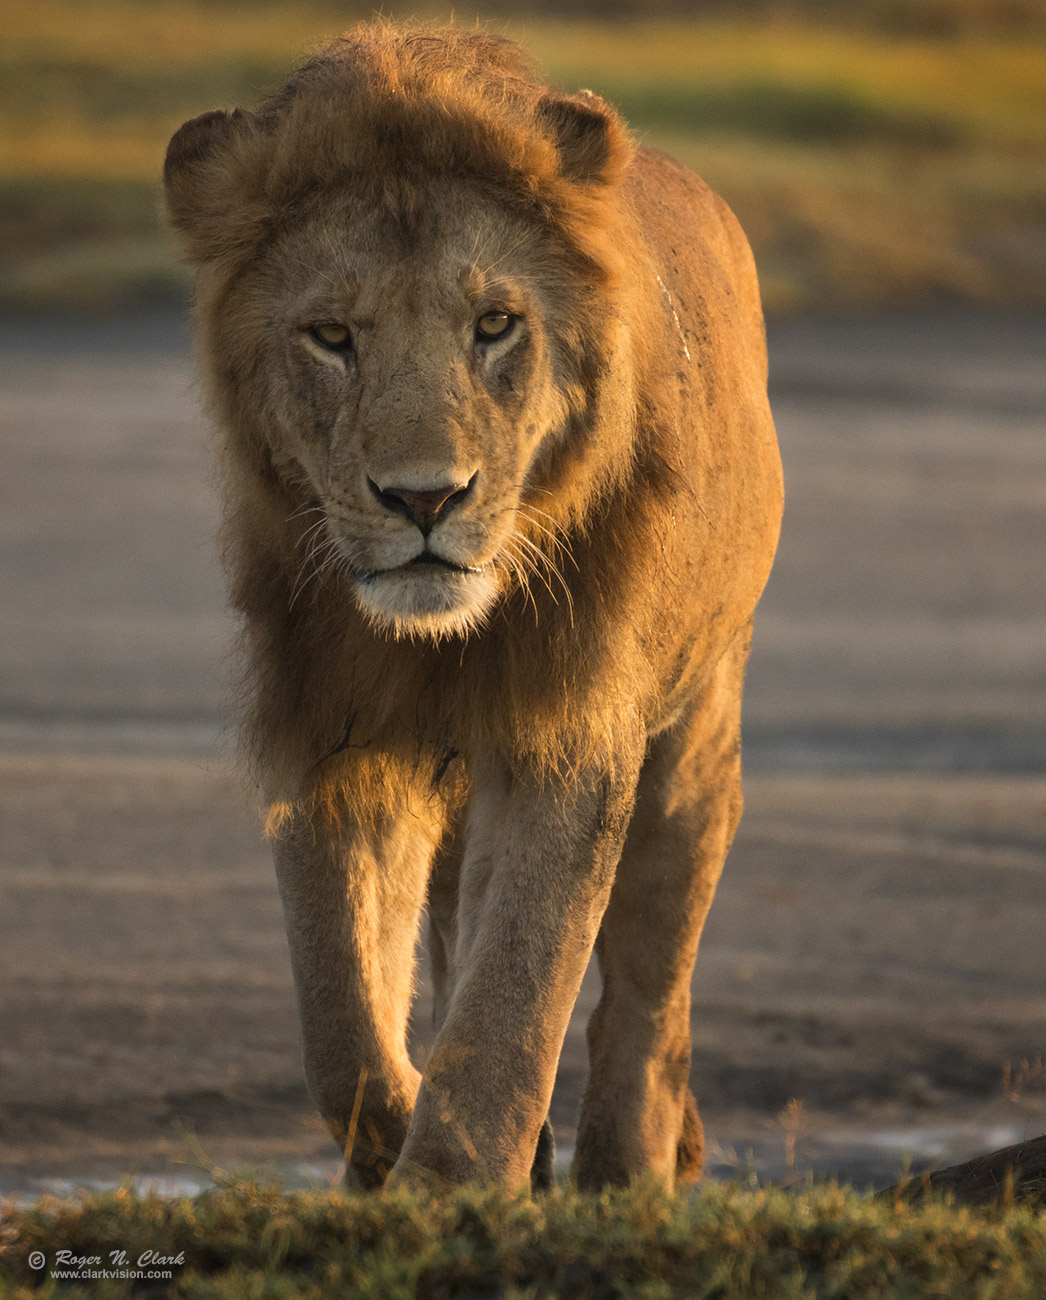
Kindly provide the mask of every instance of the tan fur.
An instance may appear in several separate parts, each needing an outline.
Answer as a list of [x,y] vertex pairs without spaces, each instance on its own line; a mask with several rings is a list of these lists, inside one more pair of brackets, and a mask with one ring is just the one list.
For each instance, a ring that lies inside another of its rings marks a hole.
[[[700,1173],[700,1127],[689,1091],[689,981],[701,928],[739,813],[739,708],[751,617],[771,565],[781,509],[780,470],[767,403],[765,346],[754,269],[744,238],[723,202],[667,157],[634,147],[614,111],[590,93],[564,99],[540,86],[518,48],[478,33],[372,26],[358,28],[305,65],[256,113],[211,113],[184,125],[170,144],[165,172],[168,212],[197,271],[201,356],[224,442],[225,544],[233,601],[242,614],[247,747],[266,798],[302,1016],[307,1079],[358,1183],[477,1179],[519,1185],[531,1175],[570,1011],[594,946],[604,973],[604,995],[590,1028],[591,1067],[575,1170],[583,1185],[625,1181],[651,1168],[668,1181]],[[440,1034],[421,1081],[405,1050],[416,935],[428,888]],[[506,337],[482,342],[476,323],[493,311],[511,318]],[[333,352],[315,326],[348,328],[352,342]],[[547,1180],[548,1144],[543,1138],[534,1179]],[[443,563],[411,563],[425,547]]]

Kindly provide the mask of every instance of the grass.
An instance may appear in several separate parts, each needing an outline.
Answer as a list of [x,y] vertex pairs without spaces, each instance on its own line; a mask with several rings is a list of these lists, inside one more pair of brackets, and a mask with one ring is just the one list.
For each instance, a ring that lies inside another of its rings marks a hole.
[[[670,1197],[653,1187],[589,1197],[563,1188],[536,1202],[468,1189],[435,1199],[395,1194],[354,1197],[328,1191],[286,1192],[278,1187],[240,1181],[190,1201],[136,1196],[126,1189],[69,1202],[52,1199],[0,1211],[0,1290],[13,1297],[166,1295],[233,1300],[349,1296],[356,1300],[419,1300],[568,1297],[572,1300],[698,1300],[787,1300],[946,1297],[950,1300],[1040,1300],[1046,1292],[1046,1218],[1012,1202],[973,1212],[936,1199],[916,1204],[869,1199],[832,1185],[793,1191],[710,1185],[695,1197]],[[123,1251],[131,1268],[145,1251],[181,1259],[168,1282],[136,1285],[130,1280],[61,1281],[49,1275],[59,1249],[110,1264],[110,1252]],[[31,1268],[28,1257],[39,1250],[49,1262],[43,1269]]]
[[[525,40],[550,80],[570,88],[586,85],[620,105],[642,141],[669,149],[703,175],[734,207],[753,240],[770,310],[950,299],[1000,301],[1046,301],[1046,37],[1040,28],[1013,30],[981,21],[988,7],[973,0],[937,0],[936,8],[974,16],[930,34],[905,23],[893,34],[875,21],[846,26],[814,18],[815,4],[766,4],[769,18],[603,22],[538,19],[492,23]],[[185,281],[157,219],[157,182],[166,139],[183,120],[210,107],[250,102],[281,79],[306,49],[352,23],[357,11],[334,0],[308,0],[301,4],[118,0],[8,0],[0,9],[0,306],[94,306],[185,292]],[[888,0],[865,0],[868,13],[889,12]]]

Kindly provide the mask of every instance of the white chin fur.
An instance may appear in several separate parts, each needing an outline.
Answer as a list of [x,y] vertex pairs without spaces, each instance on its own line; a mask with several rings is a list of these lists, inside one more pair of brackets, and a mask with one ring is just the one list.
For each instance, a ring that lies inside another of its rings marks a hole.
[[498,584],[489,569],[471,573],[463,573],[432,566],[421,570],[404,568],[380,573],[354,584],[357,603],[374,625],[399,637],[442,639],[449,636],[465,636],[482,623],[498,595]]

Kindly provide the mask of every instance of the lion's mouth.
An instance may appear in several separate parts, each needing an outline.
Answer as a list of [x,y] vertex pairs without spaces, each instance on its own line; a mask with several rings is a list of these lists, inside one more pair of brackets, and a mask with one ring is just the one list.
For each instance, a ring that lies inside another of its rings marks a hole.
[[426,550],[405,564],[386,569],[370,570],[357,570],[354,575],[359,582],[366,584],[382,576],[403,573],[412,569],[427,568],[439,568],[461,574],[481,574],[485,566],[473,566],[456,563]]
[[354,595],[357,603],[374,624],[397,636],[434,636],[437,640],[448,635],[466,635],[481,624],[499,595],[500,587],[496,574],[497,560],[493,559],[479,565],[457,562],[430,551],[425,551],[399,566],[354,572]]

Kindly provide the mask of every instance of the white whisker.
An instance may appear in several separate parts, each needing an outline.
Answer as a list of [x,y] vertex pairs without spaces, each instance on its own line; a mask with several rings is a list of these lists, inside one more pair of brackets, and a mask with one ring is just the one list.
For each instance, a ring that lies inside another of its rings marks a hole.
[[509,538],[505,553],[509,568],[516,578],[523,593],[525,606],[528,601],[534,609],[535,625],[539,623],[539,610],[531,588],[530,577],[532,562],[528,562],[524,556],[516,552],[513,545],[517,539],[513,536]]
[[[565,597],[572,627],[574,619],[572,594],[563,574],[554,557],[532,540],[517,530],[513,534],[527,549],[534,561],[539,561],[549,576],[557,581]],[[558,538],[548,534],[554,545],[560,550],[564,550],[577,570],[577,564],[568,547]],[[545,574],[541,572],[540,576],[549,590],[555,603],[559,603]],[[547,534],[546,530],[534,520],[528,518],[528,522]]]
[[576,561],[569,546],[558,533],[539,523],[532,515],[537,514],[541,515],[555,525],[555,520],[544,512],[538,511],[533,507],[522,505],[519,508],[519,514],[524,518],[537,530],[544,535],[555,549],[557,558],[561,555],[565,555],[577,571],[578,567]]
[[526,556],[530,572],[540,580],[547,589],[554,604],[560,604],[550,579],[554,578],[558,583],[565,598],[571,625],[575,624],[572,594],[563,574],[550,556],[531,539],[514,529],[512,540],[517,548],[523,548],[517,554]]
[[287,523],[311,513],[316,513],[325,514],[324,508],[320,505],[306,505],[293,512],[287,516],[285,522]]
[[[292,611],[299,598],[310,583],[315,582],[319,583],[341,557],[341,551],[337,539],[328,535],[322,540],[315,537],[311,539],[299,570],[299,575],[288,607]],[[308,531],[315,535],[317,528],[327,523],[326,516],[319,525],[315,525]]]

